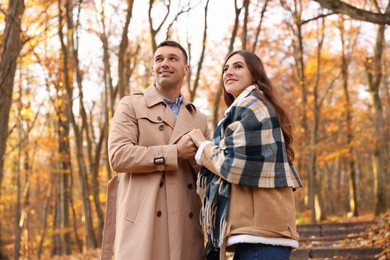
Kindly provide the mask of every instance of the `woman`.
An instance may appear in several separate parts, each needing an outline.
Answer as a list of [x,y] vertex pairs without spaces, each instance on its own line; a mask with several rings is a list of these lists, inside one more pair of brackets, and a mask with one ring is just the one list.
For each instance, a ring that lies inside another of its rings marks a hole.
[[293,190],[303,186],[292,163],[294,156],[292,145],[292,126],[285,110],[281,107],[259,57],[253,53],[245,51],[235,51],[228,56],[223,69],[224,97],[228,108],[214,133],[214,142],[207,141],[198,129],[191,131],[190,136],[199,148],[195,158],[202,167],[198,177],[198,189],[203,197],[202,221],[205,226],[208,240],[207,247],[208,259],[225,259],[227,250],[235,252],[234,259],[289,259],[292,249],[298,247],[299,236],[296,229]]

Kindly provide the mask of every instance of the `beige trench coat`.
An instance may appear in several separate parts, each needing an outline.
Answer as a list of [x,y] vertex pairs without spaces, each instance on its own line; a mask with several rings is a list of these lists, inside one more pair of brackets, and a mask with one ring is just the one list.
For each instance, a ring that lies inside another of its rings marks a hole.
[[119,103],[112,121],[109,138],[109,158],[112,169],[118,173],[109,183],[107,202],[106,217],[102,250],[102,259],[112,259],[112,243],[114,239],[114,259],[155,260],[192,260],[204,259],[204,240],[199,221],[200,199],[196,193],[196,174],[200,167],[194,163],[178,159],[175,143],[185,134],[194,128],[200,128],[208,139],[209,133],[205,116],[191,104],[183,101],[177,118],[163,100],[154,86],[150,86],[144,92],[125,97]]

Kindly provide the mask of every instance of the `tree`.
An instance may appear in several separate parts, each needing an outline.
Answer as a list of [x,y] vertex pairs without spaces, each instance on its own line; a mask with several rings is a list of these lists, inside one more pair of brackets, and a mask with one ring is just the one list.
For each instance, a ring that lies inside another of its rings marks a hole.
[[[2,123],[0,125],[0,189],[2,184],[4,165],[4,159],[8,134],[8,130],[9,114],[12,102],[12,98],[15,74],[17,66],[17,58],[22,48],[23,44],[21,24],[23,14],[25,9],[24,0],[16,0],[14,1],[10,1],[6,15],[5,28],[3,38],[0,66],[0,119]],[[3,218],[0,222],[0,231],[1,229],[1,224]],[[2,240],[0,234],[0,246]],[[0,199],[1,197],[1,191],[0,193]],[[0,250],[0,256],[2,254]]]
[[[58,1],[59,19],[60,23],[58,33],[59,38],[61,45],[61,50],[63,66],[63,84],[65,88],[64,103],[66,104],[65,111],[66,124],[69,124],[73,129],[75,140],[76,157],[78,168],[79,177],[81,185],[82,196],[82,200],[84,208],[86,232],[85,234],[87,246],[95,248],[97,247],[97,241],[94,232],[92,220],[92,215],[89,197],[90,192],[89,191],[87,169],[84,156],[83,145],[83,129],[88,134],[86,114],[83,97],[82,82],[79,66],[77,43],[77,26],[75,26],[73,16],[73,4],[71,0],[66,0],[64,3],[60,0]],[[76,83],[77,83],[79,94],[79,102],[82,127],[77,124],[75,116],[72,109],[73,107],[73,93]],[[63,219],[65,227],[69,225],[68,216]],[[63,213],[68,213],[68,205],[65,205]],[[67,29],[65,34],[63,32],[65,25]],[[63,9],[65,9],[65,14],[63,13]],[[65,17],[65,22],[63,21],[63,17]],[[70,150],[68,154],[70,158]]]
[[345,102],[346,132],[347,134],[346,139],[348,150],[347,155],[346,155],[348,163],[349,168],[348,169],[350,178],[349,181],[350,205],[353,216],[359,216],[359,208],[357,192],[357,178],[355,159],[354,153],[355,154],[353,145],[354,141],[353,129],[352,120],[353,122],[352,107],[349,87],[349,72],[348,68],[350,63],[354,43],[356,43],[356,40],[351,40],[349,44],[346,42],[345,31],[345,26],[343,17],[341,17],[339,23],[339,27],[341,42],[342,49],[341,50],[341,73],[343,89],[344,90]]
[[349,4],[339,0],[313,0],[319,3],[323,7],[331,10],[336,13],[348,15],[353,19],[358,20],[369,22],[377,24],[386,25],[384,24],[390,25],[390,15],[389,17],[390,9],[390,2],[388,6],[385,14],[379,13],[381,12],[375,13],[357,8]]
[[127,5],[126,18],[125,23],[123,27],[121,41],[119,48],[118,59],[118,81],[117,90],[119,90],[119,98],[122,98],[126,94],[126,90],[128,90],[129,84],[128,72],[130,68],[129,67],[129,58],[127,54],[128,48],[128,44],[129,40],[127,34],[128,34],[128,30],[132,15],[133,4],[133,0],[127,0]]
[[[234,0],[235,12],[235,17],[232,31],[230,37],[230,41],[228,49],[228,54],[227,52],[226,56],[232,51],[234,47],[234,43],[236,38],[240,23],[239,17],[243,6],[239,7],[238,6],[238,0]],[[223,84],[222,79],[219,84],[213,106],[213,126],[215,127],[217,124],[219,120],[219,111],[220,103],[223,91]]]
[[[195,78],[194,83],[193,85],[190,84],[191,80],[191,70],[187,78],[188,82],[188,86],[190,94],[190,102],[194,101],[196,95],[196,91],[199,85],[199,81],[203,63],[205,56],[207,37],[207,24],[208,12],[209,0],[207,0],[204,10],[205,10],[204,21],[204,26],[202,44],[202,49],[198,64],[196,68],[196,74]],[[191,58],[191,54],[189,54],[190,56]]]
[[387,170],[386,143],[384,139],[385,135],[383,132],[384,127],[383,126],[384,121],[383,110],[380,99],[379,89],[381,84],[382,72],[382,61],[384,37],[385,25],[379,25],[378,27],[374,52],[374,56],[366,58],[366,71],[371,99],[372,100],[374,121],[374,142],[373,163],[374,184],[375,190],[375,215],[378,215],[386,211],[386,197],[385,178]]
[[[289,5],[286,0],[281,0],[280,2],[283,8],[287,10],[290,13],[291,21],[286,24],[292,33],[293,37],[293,47],[292,51],[295,64],[295,71],[297,80],[297,84],[301,92],[301,102],[300,106],[302,110],[301,115],[300,124],[303,136],[308,136],[310,132],[309,126],[309,122],[307,114],[308,108],[308,95],[309,97],[307,78],[305,71],[305,62],[304,57],[305,53],[303,28],[308,21],[303,20],[302,15],[304,8],[302,1],[294,1],[294,5]],[[298,165],[301,164],[300,168],[308,173],[308,206],[311,212],[311,218],[312,222],[316,222],[315,203],[315,195],[316,191],[315,182],[315,176],[309,176],[315,172],[310,170],[308,163],[301,163],[309,161],[309,153],[302,153],[302,155],[299,159]],[[310,143],[310,138],[303,138],[303,147],[309,147]]]

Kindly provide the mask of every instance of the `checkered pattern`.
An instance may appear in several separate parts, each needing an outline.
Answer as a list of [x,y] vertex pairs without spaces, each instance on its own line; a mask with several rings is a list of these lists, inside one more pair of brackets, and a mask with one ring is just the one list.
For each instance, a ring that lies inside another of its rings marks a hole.
[[229,206],[230,188],[231,184],[263,188],[269,188],[292,187],[294,190],[303,186],[294,167],[288,160],[283,134],[274,108],[263,99],[261,92],[256,89],[244,98],[238,98],[229,108],[224,119],[220,121],[214,133],[214,146],[211,153],[211,159],[215,168],[220,171],[216,175],[203,167],[199,174],[198,185],[204,189],[204,200],[201,214],[203,223],[205,224],[208,237],[208,251],[213,250],[221,246],[226,229]]
[[230,183],[247,186],[266,188],[288,187],[298,188],[303,186],[294,167],[288,160],[287,154],[282,131],[278,120],[274,108],[265,101],[260,95],[258,91],[253,91],[252,94],[242,100],[238,104],[233,104],[225,119],[221,121],[214,133],[214,140],[215,146],[212,152],[212,159],[213,163],[220,172],[224,179]]

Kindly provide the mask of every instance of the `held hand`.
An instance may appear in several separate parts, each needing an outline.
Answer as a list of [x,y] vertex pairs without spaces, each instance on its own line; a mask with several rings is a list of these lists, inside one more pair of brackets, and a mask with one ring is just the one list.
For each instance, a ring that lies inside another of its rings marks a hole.
[[193,130],[189,132],[189,136],[190,135],[192,140],[197,147],[199,147],[202,142],[205,141],[206,141],[206,139],[200,129],[193,129]]
[[197,148],[188,133],[187,135],[183,135],[176,145],[177,145],[177,153],[179,158],[187,160],[194,159]]

